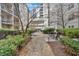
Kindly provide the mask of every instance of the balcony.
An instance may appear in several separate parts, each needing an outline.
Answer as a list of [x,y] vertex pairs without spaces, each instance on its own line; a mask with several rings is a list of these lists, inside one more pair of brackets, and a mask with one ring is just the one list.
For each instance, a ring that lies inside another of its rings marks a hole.
[[12,21],[10,20],[6,20],[2,19],[1,23],[2,21],[2,24],[7,24],[12,25]]
[[2,4],[1,5],[1,9],[9,13],[10,13],[14,12],[12,10],[12,4],[4,3]]

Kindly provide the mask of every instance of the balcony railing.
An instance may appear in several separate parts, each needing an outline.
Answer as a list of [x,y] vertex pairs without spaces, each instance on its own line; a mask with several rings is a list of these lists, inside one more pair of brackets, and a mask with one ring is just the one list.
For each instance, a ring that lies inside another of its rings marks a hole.
[[2,23],[5,24],[12,24],[12,21],[10,20],[2,20]]

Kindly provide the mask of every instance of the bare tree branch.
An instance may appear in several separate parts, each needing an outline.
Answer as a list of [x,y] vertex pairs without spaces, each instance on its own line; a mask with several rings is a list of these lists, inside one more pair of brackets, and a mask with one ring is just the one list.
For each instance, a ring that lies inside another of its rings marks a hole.
[[[29,19],[29,9],[27,5],[25,6],[27,6],[28,14],[28,21],[26,26],[25,33],[27,33],[27,28],[28,30],[29,24],[33,21],[34,15],[34,13]],[[40,7],[42,6],[39,6],[36,8]],[[39,13],[39,12],[40,11],[36,12]],[[36,13],[35,12],[35,14],[36,14]]]
[[17,15],[20,21],[21,27],[22,32],[24,33],[24,30],[22,21],[20,15],[19,4],[18,3],[14,3],[15,8],[17,13]]

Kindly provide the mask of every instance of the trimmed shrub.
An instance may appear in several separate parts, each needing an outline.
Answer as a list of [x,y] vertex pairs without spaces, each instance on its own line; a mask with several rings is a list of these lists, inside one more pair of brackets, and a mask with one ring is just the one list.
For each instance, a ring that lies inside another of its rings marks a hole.
[[[69,37],[63,37],[63,38],[61,38],[61,42],[68,48],[66,50],[69,50],[70,53],[73,54],[74,51],[75,55],[79,55],[79,41],[72,40],[72,38],[69,38]],[[70,50],[69,49],[70,49]]]
[[64,33],[63,29],[56,29],[58,33],[59,34],[64,35]]
[[6,38],[7,35],[16,35],[21,34],[21,32],[16,30],[12,30],[6,29],[0,29],[0,39],[2,39]]
[[63,35],[66,36],[70,37],[71,38],[79,38],[79,28],[71,28],[67,29],[57,29],[57,31],[58,33]]
[[50,34],[54,33],[54,28],[46,28],[43,30],[41,31],[46,34]]
[[64,29],[63,32],[64,32],[66,36],[68,36],[72,38],[79,38],[79,29],[77,28],[73,29]]
[[36,31],[30,28],[27,29],[27,34],[32,35],[30,34]]
[[7,39],[1,40],[0,41],[0,56],[9,56],[17,54],[16,53],[16,51],[17,47],[23,43],[25,39],[20,35],[12,36],[10,35],[5,38]]

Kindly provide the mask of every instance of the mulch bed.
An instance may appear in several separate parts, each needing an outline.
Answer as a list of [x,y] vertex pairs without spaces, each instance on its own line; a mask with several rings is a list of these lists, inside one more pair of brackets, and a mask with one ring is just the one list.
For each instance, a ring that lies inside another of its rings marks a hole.
[[52,50],[55,56],[69,56],[65,51],[65,47],[62,43],[61,45],[61,42],[57,41],[52,41],[54,42],[48,42],[48,43]]
[[[25,46],[30,42],[31,38],[30,36],[28,39],[26,39],[24,43],[20,45],[18,49],[17,50],[16,56],[17,54],[17,56],[21,54],[20,53],[25,52],[23,51]],[[26,53],[24,53],[24,54],[25,54]]]

